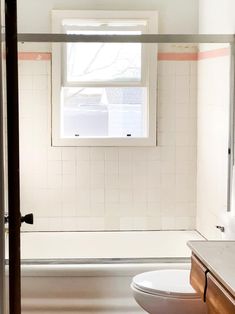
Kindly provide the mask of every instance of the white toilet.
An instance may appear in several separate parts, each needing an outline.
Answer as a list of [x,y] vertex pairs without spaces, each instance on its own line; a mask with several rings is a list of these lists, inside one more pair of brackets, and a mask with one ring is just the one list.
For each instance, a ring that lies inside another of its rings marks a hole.
[[133,278],[131,286],[136,302],[146,311],[151,314],[202,314],[206,313],[206,309],[205,305],[199,296],[191,286],[189,280],[190,270],[174,269],[167,269],[165,270],[158,270],[139,274]]

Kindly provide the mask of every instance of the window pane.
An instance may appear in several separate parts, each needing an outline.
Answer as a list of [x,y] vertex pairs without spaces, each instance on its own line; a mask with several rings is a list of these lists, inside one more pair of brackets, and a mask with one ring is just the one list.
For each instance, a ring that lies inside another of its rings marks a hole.
[[[114,81],[114,82],[137,81],[141,80],[141,43],[67,43],[67,82],[86,82],[91,81],[95,82]],[[77,31],[68,33],[93,34],[97,34],[101,35],[106,34],[139,34],[139,31]]]
[[63,88],[62,93],[61,123],[62,127],[61,134],[63,138],[87,137],[146,137],[146,128],[144,123],[146,104],[146,88],[138,87],[129,87],[87,88]]

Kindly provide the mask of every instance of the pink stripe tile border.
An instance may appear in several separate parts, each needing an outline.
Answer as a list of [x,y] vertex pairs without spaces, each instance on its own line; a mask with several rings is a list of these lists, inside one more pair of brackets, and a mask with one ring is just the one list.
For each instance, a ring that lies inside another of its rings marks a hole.
[[26,60],[30,61],[30,60],[34,61],[38,61],[51,60],[51,53],[47,52],[19,52],[18,56],[19,60]]
[[[191,52],[189,53],[167,52],[162,52],[158,53],[158,61],[194,61],[206,59],[216,58],[230,55],[230,49],[228,48],[221,48],[219,49],[212,50],[206,51],[202,51],[198,53]],[[50,61],[52,56],[53,55],[49,52],[19,52],[19,60],[32,61]]]
[[226,47],[227,48],[222,48],[206,51],[202,51],[198,53],[198,60],[208,59],[222,57],[231,55],[230,54],[230,48]]
[[158,60],[161,61],[197,61],[198,57],[198,54],[196,53],[177,53],[165,52],[163,53],[158,53]]

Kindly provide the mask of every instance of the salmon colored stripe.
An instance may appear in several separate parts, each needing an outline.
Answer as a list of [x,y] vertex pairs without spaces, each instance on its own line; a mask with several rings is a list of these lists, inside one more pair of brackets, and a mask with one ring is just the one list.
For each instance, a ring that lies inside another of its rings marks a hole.
[[208,59],[220,57],[227,56],[231,55],[230,54],[230,50],[227,46],[227,48],[221,48],[213,50],[207,51],[202,51],[198,53],[198,60]]
[[[202,51],[198,53],[188,53],[166,52],[162,52],[158,53],[158,60],[161,61],[194,61],[206,59],[216,58],[218,57],[229,56],[230,52],[230,48],[219,48],[221,49],[217,49],[208,51]],[[51,60],[51,53],[49,52],[19,52],[19,60],[37,61],[41,61],[46,60],[46,61]]]
[[18,58],[20,59],[18,60],[28,60],[28,61],[32,60],[36,61],[51,60],[51,53],[45,52],[19,52]]
[[197,61],[198,57],[197,53],[176,53],[167,52],[163,53],[158,53],[158,60],[161,61]]

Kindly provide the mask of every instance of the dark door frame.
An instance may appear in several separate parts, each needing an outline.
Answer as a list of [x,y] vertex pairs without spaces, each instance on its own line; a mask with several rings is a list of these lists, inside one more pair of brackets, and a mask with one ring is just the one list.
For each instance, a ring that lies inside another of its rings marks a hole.
[[21,282],[20,259],[20,227],[21,223],[20,208],[20,194],[19,161],[19,113],[18,90],[18,60],[17,37],[17,0],[5,0],[5,33],[6,55],[6,61],[7,113],[7,146],[8,178],[8,205],[9,227],[9,306],[10,314],[21,314]]

